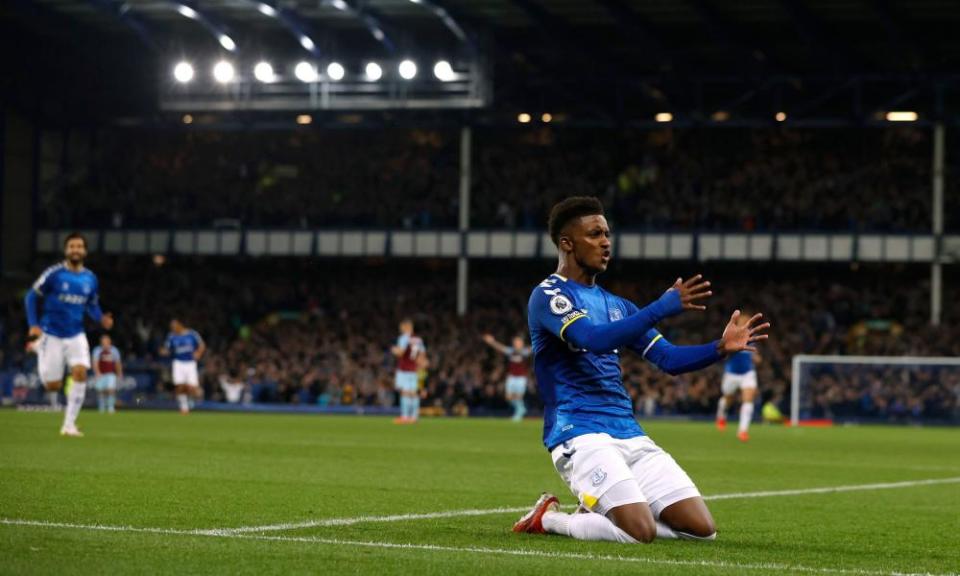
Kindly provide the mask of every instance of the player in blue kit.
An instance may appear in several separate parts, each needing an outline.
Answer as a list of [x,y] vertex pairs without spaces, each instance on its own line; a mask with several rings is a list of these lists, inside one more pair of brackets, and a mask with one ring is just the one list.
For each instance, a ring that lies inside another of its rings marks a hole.
[[[84,266],[87,250],[86,240],[81,234],[74,233],[67,236],[64,243],[65,260],[46,269],[27,292],[25,299],[26,314],[29,327],[29,338],[35,341],[34,348],[38,355],[38,373],[53,404],[63,383],[65,364],[69,369],[72,384],[66,393],[67,405],[60,433],[65,436],[78,437],[83,435],[75,424],[85,398],[88,371],[90,367],[90,349],[84,329],[84,315],[88,316],[108,331],[113,325],[112,315],[102,313],[99,303],[97,276]],[[43,311],[38,320],[37,304],[41,298],[43,302]]]
[[718,402],[716,421],[717,428],[721,431],[726,430],[726,414],[735,394],[739,389],[741,398],[737,438],[742,442],[749,441],[749,427],[754,411],[754,401],[757,390],[757,377],[755,366],[762,360],[758,352],[743,351],[731,355],[725,363],[721,386],[722,395]]
[[199,389],[199,379],[198,362],[205,352],[206,346],[203,340],[196,331],[188,328],[178,319],[174,318],[170,323],[170,331],[165,344],[161,351],[161,355],[173,357],[172,368],[172,377],[180,413],[186,415],[190,410],[190,396],[197,396]]
[[740,324],[736,310],[718,341],[696,346],[674,346],[653,328],[659,321],[687,310],[704,310],[703,299],[711,295],[708,284],[698,275],[684,282],[680,278],[659,299],[642,308],[597,286],[596,278],[609,264],[611,253],[610,231],[597,198],[571,197],[552,207],[548,228],[559,253],[559,269],[533,290],[528,303],[528,322],[533,346],[535,370],[544,407],[544,442],[561,477],[578,498],[582,513],[561,514],[556,496],[544,493],[531,510],[514,525],[514,532],[555,533],[583,540],[604,540],[628,543],[651,542],[656,537],[712,540],[715,536],[714,521],[695,485],[675,460],[649,438],[634,417],[632,400],[622,384],[619,350],[629,348],[671,375],[698,370],[736,352],[753,349],[752,343],[766,339],[760,313]]

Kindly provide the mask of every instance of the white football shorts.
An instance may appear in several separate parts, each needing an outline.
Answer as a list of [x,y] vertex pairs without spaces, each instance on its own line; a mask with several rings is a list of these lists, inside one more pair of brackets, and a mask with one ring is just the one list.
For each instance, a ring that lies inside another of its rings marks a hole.
[[64,367],[82,366],[88,369],[91,367],[89,345],[84,332],[68,338],[61,338],[44,333],[40,338],[36,348],[38,356],[38,371],[40,378],[44,383],[62,381],[64,377]]
[[[579,436],[556,447],[551,453],[555,468],[571,491],[586,508],[604,515],[613,508],[627,504],[647,502],[655,518],[666,508],[677,502],[701,495],[689,477],[671,456],[646,436],[623,439],[616,439],[605,433],[592,433]],[[614,498],[604,498],[613,487]]]
[[721,387],[724,396],[731,395],[741,389],[757,389],[757,376],[755,371],[752,370],[744,374],[734,374],[725,372],[722,378]]

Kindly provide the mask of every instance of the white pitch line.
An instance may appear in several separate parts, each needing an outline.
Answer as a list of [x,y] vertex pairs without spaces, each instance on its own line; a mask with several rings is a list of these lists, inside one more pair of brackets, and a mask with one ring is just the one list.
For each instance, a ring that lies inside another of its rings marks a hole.
[[[365,516],[341,518],[330,518],[268,525],[196,530],[194,533],[208,535],[225,535],[285,531],[318,527],[347,526],[363,523],[392,522],[432,519],[466,516],[478,516],[524,512],[529,510],[530,506],[521,507],[457,510],[422,513],[401,514],[384,516]],[[758,498],[784,496],[905,488],[916,486],[955,483],[960,483],[960,477],[868,484],[753,492],[733,493],[705,496],[704,500],[710,501],[717,500]]]
[[361,523],[382,522],[393,522],[413,520],[434,519],[467,516],[479,516],[506,513],[516,513],[529,510],[530,506],[524,507],[481,509],[452,510],[424,513],[403,514],[382,516],[365,516],[342,518],[332,518],[313,520],[291,523],[284,523],[262,526],[251,526],[221,529],[211,529],[197,530],[196,534],[213,535],[227,535],[291,530],[316,527],[347,526]]
[[661,566],[678,566],[738,570],[755,570],[767,572],[795,572],[847,576],[958,576],[955,574],[915,573],[858,569],[812,567],[798,564],[768,563],[743,563],[722,561],[663,559],[635,556],[606,555],[526,549],[512,549],[481,547],[463,547],[405,543],[347,540],[333,538],[273,536],[249,534],[200,533],[190,530],[103,525],[96,524],[92,525],[0,518],[0,525],[21,526],[116,532],[161,534],[261,541],[303,543],[327,545],[342,547],[359,547],[398,550],[406,550],[470,554],[496,555],[573,560],[622,562]]

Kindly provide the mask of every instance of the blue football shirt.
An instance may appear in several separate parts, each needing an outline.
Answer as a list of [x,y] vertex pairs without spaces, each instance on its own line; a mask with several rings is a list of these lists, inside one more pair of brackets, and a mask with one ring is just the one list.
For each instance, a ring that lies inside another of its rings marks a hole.
[[730,356],[725,363],[724,370],[728,373],[738,375],[746,374],[754,370],[754,366],[752,352],[748,351],[742,351],[731,355]]
[[[597,353],[579,350],[564,340],[564,331],[575,322],[590,322],[597,324],[615,322],[636,313],[638,309],[634,304],[597,286],[585,286],[554,273],[534,289],[528,302],[528,323],[534,354],[534,366],[541,397],[544,403],[544,444],[550,449],[572,438],[589,433],[605,433],[616,438],[630,438],[646,434],[635,418],[631,397],[623,386],[619,350]],[[629,347],[645,354],[662,339],[657,330],[649,330],[644,337]]]
[[193,330],[188,330],[181,334],[177,334],[172,332],[168,334],[165,346],[170,352],[174,360],[181,361],[195,361],[194,355],[203,341],[199,334]]
[[98,281],[94,273],[86,268],[76,271],[69,270],[63,262],[46,269],[33,284],[32,289],[43,298],[43,312],[40,322],[40,327],[44,333],[61,338],[69,338],[84,332],[84,313],[96,321],[100,321],[102,317],[98,297]]

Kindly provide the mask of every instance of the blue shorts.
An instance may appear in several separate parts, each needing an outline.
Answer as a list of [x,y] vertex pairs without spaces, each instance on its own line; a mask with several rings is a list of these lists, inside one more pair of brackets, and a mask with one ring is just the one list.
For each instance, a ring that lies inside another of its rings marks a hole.
[[418,390],[418,376],[416,372],[411,372],[397,371],[396,373],[395,386],[396,390],[400,391],[415,392]]
[[527,387],[527,378],[520,376],[509,376],[506,381],[506,388],[505,390],[507,395],[515,396],[520,395],[520,396],[525,395]]
[[116,390],[117,386],[117,375],[112,373],[110,374],[103,374],[95,379],[95,388],[97,391]]

